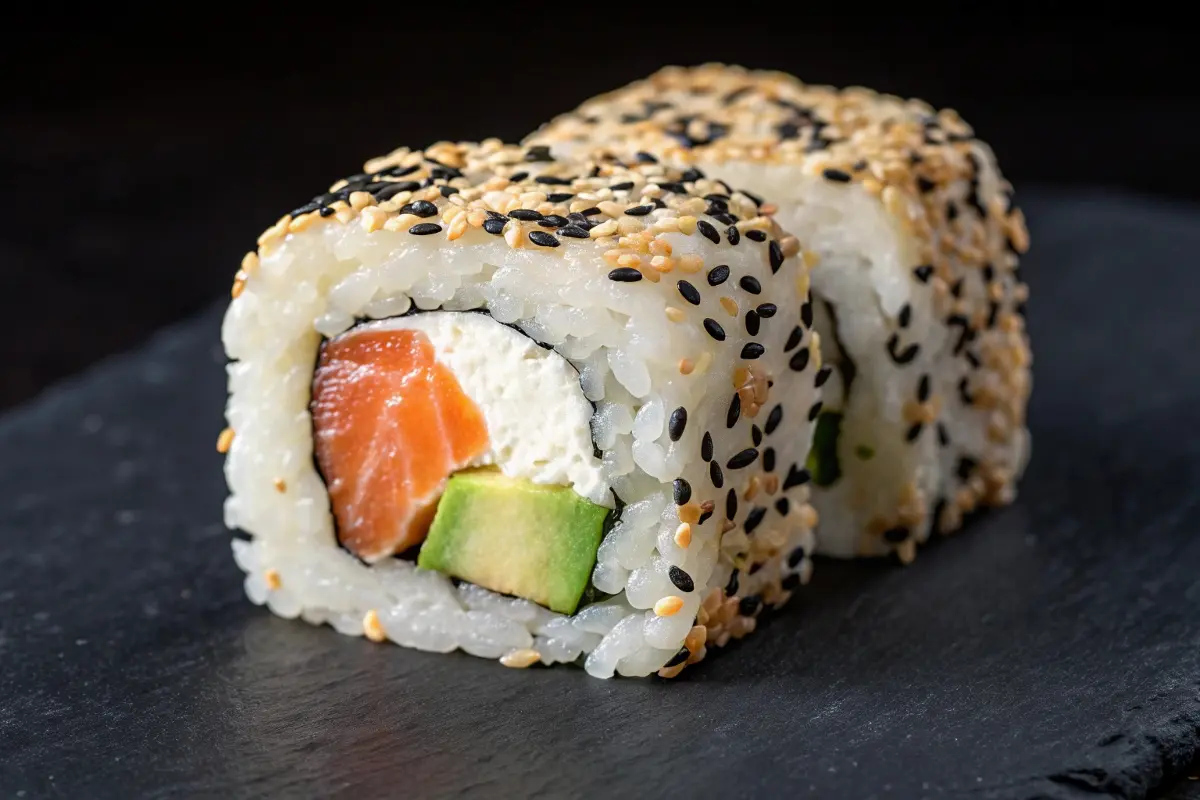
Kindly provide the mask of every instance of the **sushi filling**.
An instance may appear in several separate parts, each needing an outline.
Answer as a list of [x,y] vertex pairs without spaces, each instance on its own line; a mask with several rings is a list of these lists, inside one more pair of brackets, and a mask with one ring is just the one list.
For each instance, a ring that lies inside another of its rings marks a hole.
[[[850,391],[857,374],[857,367],[849,355],[839,333],[838,315],[832,304],[826,301],[818,301],[815,306],[815,326],[821,333],[824,341],[832,344],[824,348],[822,359],[837,371],[828,382],[823,397],[823,409],[817,418],[811,447],[806,464],[814,484],[821,487],[829,487],[836,483],[843,474],[839,452],[843,431],[844,413],[840,410],[848,404]],[[864,452],[870,452],[869,445],[856,445],[855,452],[862,459]]]
[[482,313],[438,311],[363,324],[323,343],[313,381],[312,413],[316,462],[327,488],[341,544],[365,562],[374,563],[393,556],[416,557],[418,564],[502,593],[525,597],[559,612],[572,613],[586,591],[602,535],[613,504],[590,439],[592,407],[583,394],[575,368],[560,355]]

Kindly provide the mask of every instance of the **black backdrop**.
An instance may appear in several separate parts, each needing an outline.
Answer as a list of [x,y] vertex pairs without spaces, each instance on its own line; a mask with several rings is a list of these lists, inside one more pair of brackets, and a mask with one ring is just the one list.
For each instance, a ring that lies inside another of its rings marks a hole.
[[1200,194],[1194,141],[1200,122],[1190,80],[1197,45],[1190,25],[1143,3],[1121,18],[1085,5],[1086,14],[1010,3],[958,12],[927,4],[875,17],[864,4],[835,4],[774,17],[753,4],[591,4],[570,1],[538,4],[348,3],[266,8],[220,19],[113,19],[110,8],[89,12],[47,9],[60,19],[10,18],[2,67],[0,174],[5,186],[0,227],[0,314],[11,334],[0,341],[0,407],[27,398],[47,384],[222,296],[240,257],[263,227],[369,157],[400,143],[420,145],[442,138],[518,137],[550,115],[666,64],[721,60],[792,71],[811,82],[864,85],[957,108],[994,147],[1017,188],[1034,183],[1098,184],[1190,200]]

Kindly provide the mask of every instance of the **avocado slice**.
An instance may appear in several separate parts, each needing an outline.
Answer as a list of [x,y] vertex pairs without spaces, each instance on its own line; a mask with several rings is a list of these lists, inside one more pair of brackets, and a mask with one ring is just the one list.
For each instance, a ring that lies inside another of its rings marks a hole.
[[806,466],[812,477],[813,482],[819,486],[829,486],[840,478],[841,472],[838,454],[838,443],[843,415],[839,412],[825,411],[819,414],[813,436],[813,444],[808,456]]
[[526,598],[559,613],[574,614],[588,585],[609,510],[580,497],[570,487],[538,485],[527,480],[510,478],[495,470],[469,470],[451,476],[417,560],[421,568],[435,570],[500,593]]

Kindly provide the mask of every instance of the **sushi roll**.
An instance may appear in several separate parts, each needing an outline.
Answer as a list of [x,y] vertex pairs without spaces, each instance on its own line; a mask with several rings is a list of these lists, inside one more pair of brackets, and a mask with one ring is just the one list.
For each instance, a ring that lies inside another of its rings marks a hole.
[[[809,86],[788,75],[711,64],[693,68],[666,68],[648,78],[591,100],[542,127],[526,140],[563,155],[604,147],[626,157],[700,170],[751,195],[768,197],[779,223],[815,253],[811,302],[802,309],[803,322],[819,331],[824,357],[824,395],[808,465],[819,517],[818,552],[844,557],[895,554],[907,564],[932,531],[954,532],[968,511],[1010,503],[1031,449],[1024,416],[1031,387],[1031,352],[1022,314],[1028,291],[1019,274],[1018,257],[1029,245],[1024,219],[990,149],[955,112],[865,90]],[[711,212],[721,214],[728,192],[709,195]]]
[[[545,147],[521,147],[490,140],[480,144],[441,143],[424,150],[397,149],[285,215],[261,235],[238,271],[221,333],[228,357],[227,427],[218,439],[229,490],[224,512],[249,598],[280,615],[429,651],[461,650],[514,667],[579,661],[592,676],[675,675],[707,650],[752,631],[761,609],[783,603],[811,571],[815,518],[804,464],[820,406],[820,346],[808,315],[808,263],[797,239],[784,235],[758,199],[691,171],[650,163],[554,159]],[[707,196],[727,197],[715,218]]]

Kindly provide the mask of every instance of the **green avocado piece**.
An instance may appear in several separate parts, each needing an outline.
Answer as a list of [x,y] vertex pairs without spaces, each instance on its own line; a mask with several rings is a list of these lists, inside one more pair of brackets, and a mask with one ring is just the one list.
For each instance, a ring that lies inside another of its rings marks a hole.
[[525,598],[560,613],[573,614],[589,584],[609,510],[580,497],[569,487],[539,485],[526,480],[510,478],[495,470],[470,470],[451,476],[418,557],[418,566],[462,579],[499,593]]
[[807,458],[806,466],[812,477],[813,482],[819,486],[829,486],[840,478],[841,472],[838,454],[838,443],[843,415],[839,412],[825,411],[819,414],[815,428],[812,447]]

